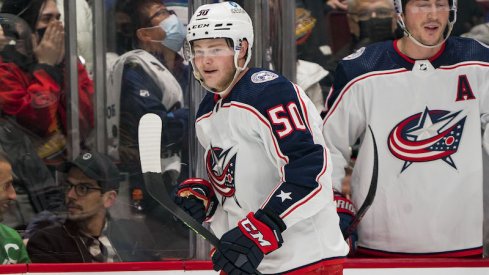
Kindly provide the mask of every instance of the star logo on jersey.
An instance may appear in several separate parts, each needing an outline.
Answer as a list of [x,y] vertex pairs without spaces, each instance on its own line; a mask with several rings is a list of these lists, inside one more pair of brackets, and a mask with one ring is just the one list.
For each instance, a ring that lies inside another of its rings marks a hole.
[[236,160],[237,150],[233,147],[226,149],[226,150],[219,147],[213,147],[212,144],[206,153],[206,169],[211,183],[212,183],[215,190],[224,197],[230,197],[234,196],[235,192],[235,174]]
[[282,190],[280,190],[280,194],[276,195],[278,196],[275,196],[281,198],[281,202],[283,202],[288,199],[291,200],[292,200],[291,195],[292,192],[287,192],[287,193]]
[[405,119],[395,126],[391,132],[388,139],[388,147],[392,154],[399,159],[405,161],[401,173],[410,166],[413,162],[426,162],[442,160],[457,170],[457,168],[451,156],[455,154],[458,150],[467,116],[461,112],[463,111],[453,112],[442,110],[430,110],[427,108],[422,112],[411,116]]

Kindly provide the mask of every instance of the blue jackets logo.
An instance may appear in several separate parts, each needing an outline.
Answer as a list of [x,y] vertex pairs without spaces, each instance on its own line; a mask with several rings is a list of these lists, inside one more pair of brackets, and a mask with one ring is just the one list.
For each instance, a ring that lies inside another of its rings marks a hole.
[[388,140],[388,147],[392,154],[397,158],[404,161],[402,172],[415,162],[426,162],[442,160],[451,166],[456,169],[456,166],[451,156],[457,152],[460,144],[465,123],[467,116],[463,115],[462,111],[453,112],[442,110],[430,110],[426,107],[424,112],[415,114],[405,119],[395,126],[391,131]]

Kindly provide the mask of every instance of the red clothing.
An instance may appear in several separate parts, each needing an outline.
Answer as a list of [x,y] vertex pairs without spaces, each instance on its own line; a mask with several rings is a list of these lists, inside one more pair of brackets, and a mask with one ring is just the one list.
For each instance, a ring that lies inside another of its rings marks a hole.
[[[66,95],[60,84],[63,79],[62,71],[54,67],[46,65],[35,65],[32,72],[27,72],[13,62],[4,62],[0,57],[0,107],[3,114],[15,116],[18,123],[40,136],[45,137],[55,132],[61,127],[64,134],[66,132]],[[93,127],[94,123],[92,97],[94,92],[93,87],[93,83],[90,79],[84,67],[79,63],[78,66],[79,75],[78,79],[80,128],[79,129],[82,140],[90,131]]]

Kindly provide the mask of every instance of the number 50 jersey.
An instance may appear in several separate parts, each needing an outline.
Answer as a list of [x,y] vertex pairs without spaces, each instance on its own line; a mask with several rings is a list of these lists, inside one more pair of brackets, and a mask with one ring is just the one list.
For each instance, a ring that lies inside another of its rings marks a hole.
[[259,268],[262,273],[278,273],[292,270],[320,262],[338,263],[347,252],[348,248],[342,237],[333,197],[331,181],[331,165],[322,134],[322,121],[313,104],[299,87],[274,72],[253,68],[247,71],[224,99],[210,93],[202,100],[197,116],[196,127],[198,139],[205,150],[205,165],[209,179],[220,200],[220,205],[211,220],[211,227],[218,237],[232,228],[250,212],[255,212],[262,207],[273,212],[282,218],[287,227],[283,234],[284,242],[281,248],[265,256]]

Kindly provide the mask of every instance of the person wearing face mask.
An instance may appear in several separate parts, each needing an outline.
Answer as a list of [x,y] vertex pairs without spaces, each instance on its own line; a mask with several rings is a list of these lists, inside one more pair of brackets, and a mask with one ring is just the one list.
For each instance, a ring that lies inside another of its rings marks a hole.
[[[0,71],[0,106],[3,116],[15,117],[17,123],[32,132],[33,142],[37,144],[37,153],[48,164],[60,164],[63,160],[67,132],[67,119],[66,92],[69,83],[64,83],[64,64],[63,60],[65,55],[64,42],[65,32],[55,0],[5,0],[1,8],[2,13],[11,14],[25,21],[32,34],[32,39],[22,41],[25,46],[23,51],[16,47],[14,52],[2,55]],[[90,146],[87,141],[94,124],[92,98],[94,92],[93,84],[82,64],[78,62],[79,129],[69,129],[79,131],[82,147]]]
[[[80,138],[80,147],[86,148],[91,146],[89,139],[94,125],[92,97],[94,92],[93,84],[82,64],[78,62],[78,87],[71,87],[70,83],[65,83],[64,41],[65,32],[55,0],[4,0],[1,9],[0,23],[8,40],[8,45],[3,47],[0,53],[0,144],[3,150],[9,153],[12,157],[13,168],[20,180],[15,183],[25,192],[20,192],[19,208],[24,218],[15,218],[19,226],[23,226],[32,214],[45,210],[58,211],[63,209],[62,193],[54,178],[54,166],[63,162],[66,157],[67,134],[78,130]],[[78,118],[79,125],[78,129],[68,129],[68,113],[67,98],[70,91],[75,98],[78,94],[78,106],[72,106],[72,110]]]
[[389,0],[349,0],[347,14],[348,24],[352,37],[350,42],[329,58],[328,62],[323,67],[331,73],[326,78],[325,85],[331,87],[334,80],[334,73],[340,60],[362,47],[366,46],[370,44],[395,38],[397,36],[396,31],[397,28],[393,3]]
[[[178,18],[159,0],[136,0],[127,2],[126,11],[132,21],[132,38],[134,49],[120,56],[109,70],[107,109],[112,111],[108,113],[107,131],[109,140],[108,145],[108,152],[115,159],[120,160],[122,170],[129,173],[130,189],[135,212],[146,215],[148,221],[158,227],[154,230],[160,233],[165,230],[170,230],[175,223],[172,216],[154,201],[147,192],[141,174],[139,159],[137,132],[139,120],[145,113],[154,113],[160,116],[164,122],[162,137],[162,159],[165,182],[170,187],[181,176],[187,177],[185,169],[181,169],[181,163],[187,162],[186,135],[187,108],[185,108],[184,97],[187,91],[188,69],[183,59],[178,53],[182,48],[186,33],[186,29]],[[176,241],[174,237],[170,242]]]

